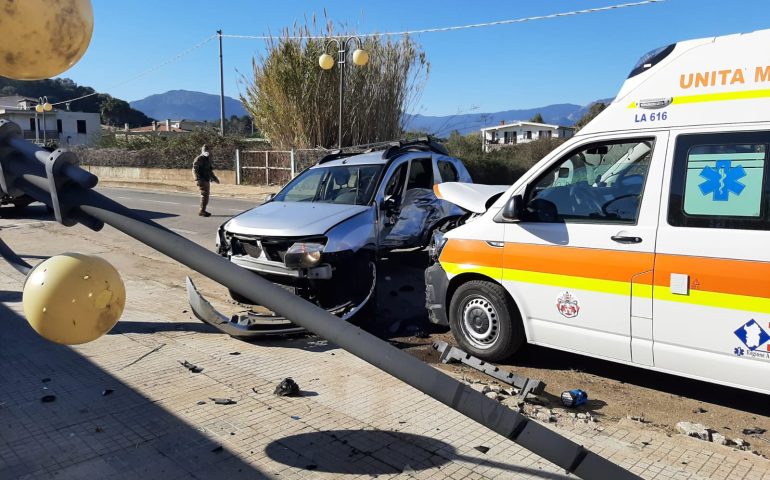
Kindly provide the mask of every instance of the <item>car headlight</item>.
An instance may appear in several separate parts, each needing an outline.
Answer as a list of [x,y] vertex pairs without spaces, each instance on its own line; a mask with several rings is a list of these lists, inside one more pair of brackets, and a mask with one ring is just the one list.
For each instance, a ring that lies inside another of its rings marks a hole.
[[445,244],[447,240],[442,232],[438,231],[434,231],[432,239],[428,249],[429,256],[432,261],[437,261]]
[[287,268],[309,268],[315,266],[320,262],[324,246],[323,244],[317,243],[311,243],[297,242],[290,246],[284,257],[284,262]]

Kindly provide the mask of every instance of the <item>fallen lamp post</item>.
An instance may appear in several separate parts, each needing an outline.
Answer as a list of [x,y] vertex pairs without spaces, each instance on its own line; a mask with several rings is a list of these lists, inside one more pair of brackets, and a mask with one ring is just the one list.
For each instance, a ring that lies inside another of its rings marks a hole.
[[[10,195],[23,193],[51,207],[58,222],[66,226],[81,224],[95,231],[107,224],[246,297],[262,305],[408,384],[478,423],[515,442],[565,470],[585,479],[635,479],[639,477],[540,424],[487,397],[468,386],[372,335],[279,287],[218,255],[142,216],[92,189],[99,182],[96,176],[80,168],[75,153],[60,149],[50,153],[21,138],[21,129],[14,123],[0,119],[0,189]],[[22,272],[29,267],[2,244],[0,253]]]

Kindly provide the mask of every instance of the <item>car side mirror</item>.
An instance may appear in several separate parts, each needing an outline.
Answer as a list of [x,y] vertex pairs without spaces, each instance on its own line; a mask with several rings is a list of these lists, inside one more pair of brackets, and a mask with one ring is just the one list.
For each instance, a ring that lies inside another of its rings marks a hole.
[[519,213],[520,207],[523,201],[522,197],[519,195],[513,195],[506,202],[502,210],[501,215],[502,218],[507,221],[513,221],[519,219]]
[[389,211],[387,212],[392,212],[398,209],[399,203],[398,197],[394,195],[387,195],[383,200],[381,206],[382,210]]
[[272,200],[276,197],[276,193],[270,193],[266,195],[264,199],[264,203],[270,202]]

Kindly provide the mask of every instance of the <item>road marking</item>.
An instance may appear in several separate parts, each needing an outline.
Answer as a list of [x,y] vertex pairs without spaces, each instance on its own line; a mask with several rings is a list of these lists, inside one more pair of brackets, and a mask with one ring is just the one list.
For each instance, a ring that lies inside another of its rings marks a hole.
[[182,229],[175,228],[171,228],[171,230],[177,233],[178,233],[186,235],[196,235],[200,233],[196,232]]

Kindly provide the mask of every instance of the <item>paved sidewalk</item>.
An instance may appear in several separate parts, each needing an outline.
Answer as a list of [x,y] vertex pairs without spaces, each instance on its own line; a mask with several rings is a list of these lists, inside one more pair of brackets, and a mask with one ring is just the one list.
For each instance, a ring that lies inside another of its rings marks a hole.
[[[127,311],[112,333],[97,341],[76,347],[59,346],[39,338],[21,317],[20,292],[23,278],[4,264],[0,264],[0,441],[0,479],[66,479],[99,478],[136,479],[371,478],[468,479],[568,478],[558,468],[340,349],[314,337],[269,342],[245,343],[220,334],[190,317],[182,289],[141,278],[138,274],[124,275],[129,298]],[[770,461],[745,453],[679,436],[670,437],[631,426],[621,428],[579,423],[551,428],[649,479],[770,479]],[[35,238],[56,233],[58,226],[2,231],[9,243],[29,246]],[[277,383],[286,376],[294,377],[304,392],[301,398],[281,398],[272,394]],[[97,252],[104,247],[68,237],[68,247],[83,252]],[[195,375],[179,364],[186,360],[204,368]],[[231,398],[237,404],[216,405],[211,398]],[[54,402],[40,402],[44,395],[56,395]],[[164,259],[151,259],[156,268],[162,268]],[[109,259],[119,265],[130,256]],[[135,248],[129,239],[125,251]],[[490,448],[482,454],[476,446]]]

